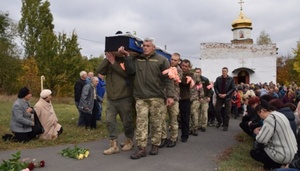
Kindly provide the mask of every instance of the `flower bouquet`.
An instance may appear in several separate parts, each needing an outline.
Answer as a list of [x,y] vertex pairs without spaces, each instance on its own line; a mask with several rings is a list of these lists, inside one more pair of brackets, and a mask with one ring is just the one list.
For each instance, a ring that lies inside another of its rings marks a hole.
[[81,148],[76,145],[74,146],[76,147],[72,148],[68,147],[68,148],[62,150],[62,152],[60,154],[65,157],[67,158],[71,158],[78,159],[80,160],[89,156],[89,149]]
[[12,154],[12,158],[8,160],[3,160],[3,162],[0,166],[0,170],[3,171],[10,171],[14,170],[19,171],[31,171],[35,168],[43,167],[45,166],[45,162],[44,160],[37,162],[36,163],[36,159],[31,160],[27,158],[27,159],[20,160],[21,158],[21,153],[19,150],[16,154]]

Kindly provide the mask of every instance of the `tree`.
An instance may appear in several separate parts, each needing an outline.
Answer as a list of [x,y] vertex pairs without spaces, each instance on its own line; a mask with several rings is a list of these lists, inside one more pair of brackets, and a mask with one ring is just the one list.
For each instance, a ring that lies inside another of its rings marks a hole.
[[257,40],[257,44],[260,45],[272,44],[271,38],[269,37],[269,33],[268,35],[264,30],[262,31],[261,31],[260,35]]
[[297,43],[297,46],[294,50],[293,48],[293,52],[295,56],[295,61],[294,66],[293,66],[295,71],[298,73],[300,73],[300,39]]
[[39,95],[40,91],[41,91],[40,80],[38,74],[38,67],[36,61],[33,57],[29,57],[25,59],[24,59],[21,67],[23,71],[23,75],[19,77],[18,78],[19,82],[24,86],[26,86],[30,89],[34,96],[35,95]]
[[24,42],[25,53],[26,57],[35,57],[38,68],[38,75],[42,75],[46,76],[45,87],[52,90],[54,95],[61,93],[60,95],[69,95],[73,94],[72,87],[77,78],[80,71],[84,69],[85,64],[80,52],[77,35],[73,32],[70,38],[64,33],[60,33],[56,36],[54,32],[53,17],[49,9],[50,3],[46,0],[44,3],[40,0],[22,0],[22,17],[19,23],[19,31]]
[[78,38],[74,31],[73,31],[71,36],[69,37],[64,33],[59,33],[58,38],[58,45],[57,54],[54,58],[53,63],[54,71],[53,75],[55,76],[52,79],[55,84],[54,86],[56,87],[57,93],[63,96],[67,95],[69,96],[73,94],[73,93],[74,92],[69,90],[73,90],[73,86],[75,82],[78,78],[80,70],[84,70],[87,63],[82,57],[78,43]]
[[19,55],[16,43],[14,43],[14,38],[16,37],[17,33],[16,28],[17,28],[15,23],[9,18],[9,14],[5,14],[1,12],[0,13],[0,62],[1,60],[0,67],[0,92],[2,93],[6,92],[4,93],[12,94],[17,92],[18,88],[18,84],[16,79],[21,71],[20,69],[21,61],[18,56]]

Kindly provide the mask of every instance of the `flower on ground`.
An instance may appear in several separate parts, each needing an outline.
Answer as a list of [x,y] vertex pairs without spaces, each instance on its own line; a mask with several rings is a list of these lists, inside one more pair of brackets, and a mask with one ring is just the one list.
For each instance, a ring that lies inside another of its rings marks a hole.
[[68,147],[68,148],[62,150],[62,152],[60,154],[65,157],[68,158],[70,158],[79,159],[79,160],[89,156],[89,150],[84,148],[80,148],[75,145],[75,147],[73,148]]
[[85,153],[85,157],[88,157],[89,155],[89,151],[86,151]]
[[40,167],[44,167],[45,165],[45,161],[43,160],[38,163],[34,162],[36,161],[36,159],[24,158],[26,159],[21,159],[21,153],[20,151],[16,152],[18,153],[12,154],[12,158],[8,160],[1,160],[4,162],[0,164],[0,170],[19,171],[31,171],[35,169],[33,168]]
[[28,168],[26,168],[22,170],[20,171],[30,171],[30,169]]

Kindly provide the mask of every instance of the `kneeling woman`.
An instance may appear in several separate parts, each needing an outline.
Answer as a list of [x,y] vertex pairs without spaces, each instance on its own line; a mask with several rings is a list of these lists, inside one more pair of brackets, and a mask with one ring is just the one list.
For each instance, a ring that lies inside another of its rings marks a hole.
[[35,104],[34,108],[39,119],[45,131],[44,133],[40,135],[40,139],[51,139],[51,140],[55,139],[61,134],[63,129],[62,128],[60,124],[58,124],[58,120],[56,114],[54,110],[51,101],[52,97],[51,93],[52,94],[51,90],[47,89],[44,89],[40,94],[40,98],[38,102]]
[[258,161],[263,163],[265,169],[278,168],[291,162],[297,150],[297,144],[295,136],[290,126],[288,119],[283,114],[273,110],[269,104],[265,101],[261,99],[261,104],[257,105],[255,110],[256,110],[260,118],[264,119],[263,127],[254,129],[254,133],[257,134],[256,139],[257,142],[263,144],[265,147],[257,149],[252,149],[250,152],[251,157]]
[[34,126],[33,112],[34,112],[32,108],[30,106],[28,101],[29,101],[32,96],[31,92],[30,91],[27,87],[23,87],[19,92],[18,94],[18,98],[14,103],[12,109],[12,116],[10,124],[10,128],[13,133],[15,137],[14,138],[19,142],[27,142],[36,137],[36,134],[32,132],[32,126]]

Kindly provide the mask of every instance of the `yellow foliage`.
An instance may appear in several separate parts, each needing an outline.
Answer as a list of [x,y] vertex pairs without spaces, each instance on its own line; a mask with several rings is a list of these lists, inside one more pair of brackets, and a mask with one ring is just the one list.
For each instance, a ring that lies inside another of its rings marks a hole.
[[33,95],[37,95],[39,94],[41,90],[40,85],[40,79],[38,75],[39,70],[35,59],[30,57],[28,58],[23,60],[22,65],[21,65],[23,73],[18,77],[18,81],[20,82],[22,86],[27,86],[31,91]]

